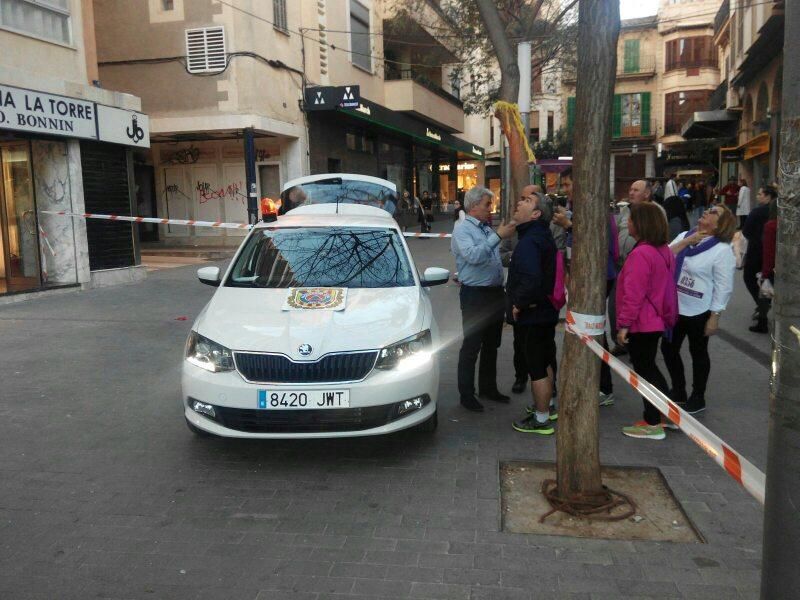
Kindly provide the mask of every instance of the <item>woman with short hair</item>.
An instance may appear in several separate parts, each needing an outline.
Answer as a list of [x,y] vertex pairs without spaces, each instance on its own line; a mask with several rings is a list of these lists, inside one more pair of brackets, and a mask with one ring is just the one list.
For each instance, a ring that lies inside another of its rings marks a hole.
[[[679,310],[678,320],[670,335],[662,341],[661,350],[672,382],[670,398],[692,415],[705,409],[705,393],[711,365],[708,350],[709,337],[715,334],[718,329],[720,315],[725,309],[732,294],[736,262],[731,243],[737,227],[736,216],[722,204],[707,209],[695,229],[681,233],[669,246],[676,256],[676,279]],[[686,380],[680,352],[683,342],[688,337],[692,366],[692,392],[688,399],[686,393]]]
[[[617,280],[617,342],[627,346],[635,372],[664,393],[669,393],[666,381],[656,364],[656,357],[659,341],[665,331],[673,325],[677,310],[677,302],[674,279],[675,258],[668,246],[668,227],[661,208],[655,204],[647,202],[631,205],[630,217],[627,225],[631,236],[636,240],[636,244],[628,256]],[[623,434],[630,437],[659,440],[665,437],[660,411],[644,398],[644,420],[623,429]]]

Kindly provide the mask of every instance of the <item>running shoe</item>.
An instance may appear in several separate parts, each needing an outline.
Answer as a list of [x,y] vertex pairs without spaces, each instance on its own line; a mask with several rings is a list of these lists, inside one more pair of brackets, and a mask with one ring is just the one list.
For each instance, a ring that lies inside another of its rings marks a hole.
[[645,439],[662,440],[666,437],[664,430],[661,424],[655,425],[650,425],[644,421],[640,421],[631,426],[625,427],[621,430],[623,434],[629,437]]
[[599,392],[599,405],[601,407],[614,405],[615,399],[613,392],[606,394],[602,392]]
[[543,435],[552,435],[555,431],[552,424],[549,420],[542,423],[538,422],[535,414],[532,414],[519,421],[514,422],[512,425],[515,430],[526,433],[533,433]]

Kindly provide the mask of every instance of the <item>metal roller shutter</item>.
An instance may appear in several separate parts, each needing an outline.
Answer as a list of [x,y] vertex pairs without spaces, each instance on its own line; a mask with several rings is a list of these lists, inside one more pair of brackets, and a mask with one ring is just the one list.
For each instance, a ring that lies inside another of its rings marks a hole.
[[[125,149],[115,145],[81,141],[81,157],[85,207],[86,212],[107,214],[132,215],[128,176],[127,153]],[[90,269],[95,270],[128,267],[135,264],[132,224],[128,223],[87,219],[87,229]]]

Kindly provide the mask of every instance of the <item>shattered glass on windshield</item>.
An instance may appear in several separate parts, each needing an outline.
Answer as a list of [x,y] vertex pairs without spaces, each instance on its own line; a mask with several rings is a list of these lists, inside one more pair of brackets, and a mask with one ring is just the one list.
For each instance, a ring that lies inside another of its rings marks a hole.
[[392,229],[327,227],[323,228],[281,228],[260,230],[252,235],[237,259],[225,286],[271,288],[308,287],[386,288],[411,286],[415,284],[410,265],[403,246],[396,232]]

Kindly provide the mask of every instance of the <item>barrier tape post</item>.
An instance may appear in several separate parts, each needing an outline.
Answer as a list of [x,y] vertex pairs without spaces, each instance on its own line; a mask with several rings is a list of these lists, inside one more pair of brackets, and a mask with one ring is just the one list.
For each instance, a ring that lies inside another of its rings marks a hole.
[[[765,475],[756,467],[688,413],[677,405],[651,383],[642,378],[619,359],[612,355],[587,333],[576,326],[585,315],[579,315],[568,310],[566,328],[568,332],[579,337],[583,343],[661,412],[674,423],[736,481],[763,505],[765,493]],[[594,334],[599,335],[602,331]]]

